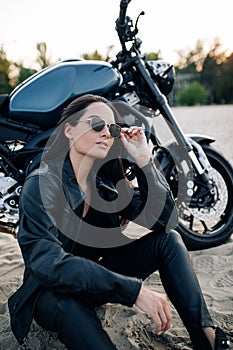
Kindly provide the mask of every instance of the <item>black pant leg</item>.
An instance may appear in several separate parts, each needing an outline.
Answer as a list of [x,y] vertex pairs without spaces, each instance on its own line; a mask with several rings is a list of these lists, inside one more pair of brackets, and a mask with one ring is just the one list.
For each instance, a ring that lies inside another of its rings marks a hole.
[[84,301],[79,300],[73,296],[69,296],[47,290],[45,290],[40,295],[36,303],[34,314],[35,321],[43,328],[52,331],[56,331],[61,342],[65,344],[68,350],[94,350],[98,349],[105,350],[116,350],[116,348],[111,341],[107,333],[103,329],[100,321],[95,312],[95,308]]
[[202,293],[200,285],[195,272],[188,252],[179,234],[172,233],[172,238],[166,235],[159,249],[159,270],[162,283],[169,298],[178,312],[185,326],[188,331],[195,350],[210,350],[212,349],[203,330],[203,327],[212,327],[213,323],[211,318]]
[[211,348],[203,331],[203,327],[208,326],[213,326],[213,324],[203,297],[202,292],[187,250],[179,234],[175,230],[169,233],[159,232],[152,232],[133,242],[120,248],[113,249],[112,254],[102,259],[101,264],[110,269],[119,273],[144,279],[157,270],[159,271],[162,283],[167,294],[172,303],[178,312],[189,334],[195,349],[200,350],[210,350]]

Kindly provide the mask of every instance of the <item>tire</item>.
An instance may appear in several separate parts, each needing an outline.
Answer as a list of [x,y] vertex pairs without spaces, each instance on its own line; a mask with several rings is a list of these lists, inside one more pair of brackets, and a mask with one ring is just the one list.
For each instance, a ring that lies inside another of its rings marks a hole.
[[[200,250],[213,247],[218,246],[226,242],[230,237],[233,232],[233,169],[226,159],[218,152],[208,145],[204,144],[202,147],[209,161],[212,168],[210,171],[214,185],[214,194],[211,198],[211,202],[204,204],[202,208],[198,205],[194,206],[196,202],[192,202],[193,198],[198,198],[198,190],[194,191],[193,195],[191,200],[187,201],[183,199],[179,200],[178,177],[179,169],[178,172],[174,162],[173,165],[166,170],[165,176],[170,186],[176,201],[179,215],[179,223],[177,230],[181,235],[188,250]],[[194,187],[194,189],[198,187],[198,181]],[[208,198],[203,196],[203,200]],[[190,203],[195,203],[191,205]]]

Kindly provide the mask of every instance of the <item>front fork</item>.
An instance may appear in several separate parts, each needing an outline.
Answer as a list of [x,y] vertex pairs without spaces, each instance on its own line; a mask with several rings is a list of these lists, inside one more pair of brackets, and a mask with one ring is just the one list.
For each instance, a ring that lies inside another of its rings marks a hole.
[[[187,137],[187,139],[195,150],[197,151],[198,157],[196,155],[193,150],[189,152],[189,155],[194,165],[196,164],[195,168],[200,170],[197,172],[200,174],[207,173],[211,170],[211,166],[209,161],[203,149],[199,143],[195,141],[192,137]],[[198,160],[197,164],[196,161],[196,160]]]
[[[208,195],[211,199],[213,195],[214,197],[215,191],[215,187],[213,181],[209,178],[209,174],[212,168],[212,167],[203,149],[199,143],[195,141],[192,137],[187,137],[187,139],[190,143],[192,145],[193,149],[192,151],[188,152],[189,157],[194,165],[194,166],[197,171],[199,175],[198,177],[200,181],[200,188],[201,190],[199,194],[201,199],[199,200],[202,202],[204,197],[208,198]],[[191,189],[190,193],[192,197],[193,192]],[[191,183],[188,185],[191,186]],[[196,203],[195,206],[197,206]]]
[[[196,172],[199,176],[200,180],[207,185],[209,184],[208,172],[211,167],[200,145],[197,144],[189,138],[186,137],[175,118],[173,114],[166,98],[160,91],[158,87],[151,77],[148,71],[145,66],[143,59],[138,54],[138,59],[134,61],[137,69],[146,82],[152,93],[155,98],[155,106],[159,106],[160,113],[164,118],[169,127],[174,135],[180,147],[187,152],[190,159]],[[193,146],[197,147],[198,158],[195,153]]]

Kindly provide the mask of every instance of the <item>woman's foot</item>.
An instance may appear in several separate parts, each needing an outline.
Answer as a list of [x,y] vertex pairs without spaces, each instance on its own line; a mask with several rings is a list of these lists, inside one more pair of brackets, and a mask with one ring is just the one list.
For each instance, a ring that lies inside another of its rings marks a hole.
[[228,340],[226,335],[223,330],[218,327],[206,327],[204,328],[203,329],[205,334],[213,350],[219,350],[230,349],[230,341]]
[[230,349],[230,342],[223,330],[222,330],[218,327],[216,327],[215,332],[216,337],[215,338],[215,345],[214,350],[219,350]]

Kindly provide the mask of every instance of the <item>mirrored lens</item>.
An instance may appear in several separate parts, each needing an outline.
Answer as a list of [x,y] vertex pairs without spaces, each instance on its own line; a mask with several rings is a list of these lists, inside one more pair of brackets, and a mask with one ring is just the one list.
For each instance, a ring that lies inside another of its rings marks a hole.
[[96,116],[93,116],[91,120],[91,126],[94,131],[99,132],[104,129],[105,125],[105,121],[102,119]]
[[119,125],[115,124],[110,124],[109,129],[110,135],[114,138],[118,138],[120,136],[121,132],[121,127]]
[[[106,124],[106,122],[101,118],[97,116],[93,116],[91,119],[91,126],[94,131],[99,132],[103,130]],[[113,138],[117,138],[119,137],[121,132],[121,128],[119,125],[115,124],[110,124],[109,126],[109,130],[110,134]]]

